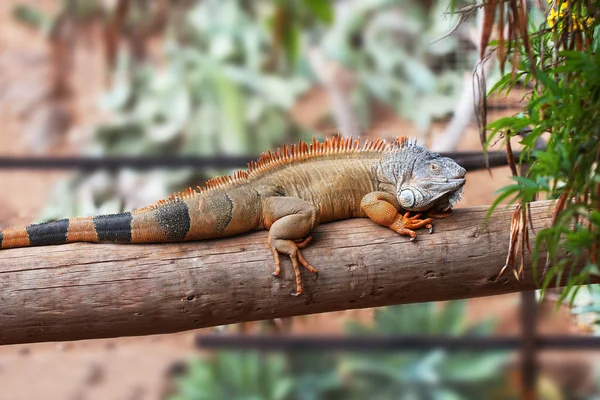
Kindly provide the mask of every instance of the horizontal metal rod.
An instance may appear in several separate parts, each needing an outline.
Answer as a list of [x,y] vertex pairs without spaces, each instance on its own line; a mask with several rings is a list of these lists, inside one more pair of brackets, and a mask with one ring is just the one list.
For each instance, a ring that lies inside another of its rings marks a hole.
[[246,166],[249,161],[255,159],[247,156],[228,156],[208,157],[186,156],[116,156],[96,157],[74,156],[52,157],[0,157],[0,169],[16,169],[37,170],[41,169],[78,170],[86,171],[103,169],[108,170],[114,170],[128,168],[142,170],[157,168],[166,169],[195,168],[212,167],[226,168]]
[[[349,351],[420,351],[438,348],[453,351],[482,351],[519,350],[522,344],[522,339],[518,337],[479,337],[468,336],[456,337],[434,336],[381,336],[359,337],[333,336],[265,336],[243,335],[207,335],[201,334],[196,337],[197,346],[204,349],[255,350],[270,351],[307,351],[326,350]],[[534,346],[541,350],[600,350],[600,337],[564,336],[542,336],[534,339]]]
[[[46,157],[22,157],[0,156],[0,169],[41,170],[74,170],[89,171],[102,169],[107,170],[114,170],[126,168],[144,170],[157,168],[166,169],[197,168],[213,167],[222,168],[245,168],[250,161],[255,160],[255,156],[247,155],[243,156],[213,156],[209,157],[191,156],[117,156],[95,157],[78,156]],[[482,169],[486,168],[485,160],[482,152],[454,152],[452,153],[441,154],[454,159],[469,171]],[[490,167],[507,165],[505,152],[491,152],[488,154]]]

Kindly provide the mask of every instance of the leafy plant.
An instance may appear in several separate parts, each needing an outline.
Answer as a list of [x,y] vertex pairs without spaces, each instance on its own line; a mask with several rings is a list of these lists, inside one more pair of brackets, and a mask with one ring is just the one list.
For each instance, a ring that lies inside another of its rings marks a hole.
[[[349,356],[342,361],[340,367],[358,398],[369,398],[388,399],[397,398],[401,392],[403,399],[434,399],[487,398],[502,381],[502,377],[499,373],[507,361],[507,353],[503,352],[480,353],[472,352],[451,353],[441,349],[429,351],[410,351],[397,354],[368,354],[359,356]],[[494,322],[490,320],[470,326],[465,322],[465,301],[452,301],[441,307],[434,303],[415,304],[385,308],[376,311],[372,327],[352,323],[348,330],[353,334],[418,335],[438,335],[461,336],[490,334]]]
[[[567,285],[560,300],[576,294],[579,287],[587,281],[590,275],[599,275],[598,254],[600,243],[600,171],[598,165],[600,153],[600,41],[598,37],[599,8],[591,2],[570,0],[554,2],[546,23],[534,30],[527,40],[523,39],[515,42],[513,48],[521,61],[495,85],[491,92],[509,91],[520,82],[528,88],[522,112],[514,116],[500,119],[487,126],[491,133],[488,144],[501,136],[510,150],[510,140],[518,136],[522,129],[530,126],[531,132],[519,141],[523,147],[522,157],[535,157],[526,174],[514,177],[515,183],[501,189],[492,210],[504,199],[521,203],[519,232],[513,231],[512,236],[520,234],[523,241],[527,240],[526,204],[542,196],[557,200],[552,226],[538,231],[532,256],[536,273],[544,272],[543,288],[567,280]],[[540,272],[538,260],[545,251],[549,260]],[[545,150],[536,149],[536,142],[542,137],[547,138]],[[555,10],[564,9],[563,3],[570,11],[569,15]],[[585,266],[579,274],[573,271],[578,265]],[[521,257],[524,257],[525,243],[521,244]],[[552,29],[546,28],[548,22]]]
[[328,58],[335,60],[356,73],[356,89],[353,100],[364,126],[370,126],[371,120],[370,110],[372,101],[376,100],[389,106],[400,116],[411,121],[420,133],[428,132],[433,122],[450,114],[453,110],[461,92],[464,73],[470,69],[476,59],[476,52],[465,50],[464,39],[452,36],[432,44],[431,41],[446,33],[454,22],[445,12],[450,9],[447,1],[436,1],[428,13],[420,2],[384,0],[352,0],[345,2],[346,10],[340,21],[324,34],[321,46]]
[[[284,141],[294,141],[299,138],[308,139],[312,135],[295,125],[287,114],[297,98],[310,87],[310,80],[300,74],[290,76],[263,68],[270,57],[269,47],[270,35],[266,22],[271,15],[268,9],[247,7],[238,2],[196,2],[177,27],[172,25],[170,37],[165,42],[164,55],[166,62],[162,67],[141,63],[126,52],[119,53],[110,89],[99,102],[102,109],[111,115],[110,120],[96,129],[94,140],[86,151],[94,155],[211,155],[222,154],[239,155],[256,154]],[[112,212],[144,206],[170,192],[204,181],[207,177],[231,172],[206,169],[203,175],[189,170],[176,173],[155,172],[142,174],[120,170],[111,182],[107,173],[97,173],[88,178],[80,177],[58,188],[62,193],[47,210],[42,219],[53,219],[66,215],[82,215]],[[66,200],[73,192],[79,192],[79,201]]]
[[[211,398],[244,399],[248,398],[317,400],[322,399],[440,399],[489,398],[504,378],[501,372],[508,359],[507,353],[451,353],[441,350],[386,353],[337,354],[308,351],[266,355],[254,352],[246,353],[222,351],[193,362],[191,372],[178,382],[179,389],[172,399],[182,400]],[[492,320],[472,325],[465,323],[465,301],[454,301],[441,308],[432,303],[397,306],[377,310],[372,325],[348,324],[347,331],[353,335],[388,335],[419,334],[478,335],[489,334],[493,325]],[[254,381],[246,381],[237,378],[252,376]]]
[[[110,116],[105,123],[98,127],[86,152],[94,155],[175,155],[255,154],[285,142],[308,139],[315,133],[306,131],[289,118],[289,111],[299,97],[313,85],[314,77],[307,65],[306,50],[318,38],[329,58],[335,59],[356,72],[359,79],[354,99],[357,112],[363,116],[364,126],[369,126],[370,101],[374,98],[392,105],[400,115],[410,116],[421,129],[427,130],[432,120],[448,113],[459,90],[462,71],[440,68],[441,61],[458,53],[458,41],[451,39],[429,46],[427,41],[439,35],[444,26],[432,21],[417,4],[389,0],[351,1],[349,17],[345,23],[332,25],[335,16],[331,3],[308,0],[285,2],[265,0],[250,3],[229,0],[225,1],[195,1],[176,9],[176,17],[167,18],[163,51],[143,59],[127,51],[120,51],[114,59],[115,68],[109,89],[98,104]],[[172,191],[203,182],[207,177],[231,172],[207,169],[201,172],[186,170],[175,173],[156,171],[143,174],[131,171],[103,172],[82,175],[56,188],[57,194],[41,219],[48,220],[71,215],[85,215],[119,211],[144,206]],[[127,27],[135,28],[151,10],[135,8],[127,18]],[[361,31],[365,32],[363,45],[353,46],[352,39]],[[439,0],[432,14],[439,19],[445,3]],[[419,40],[413,51],[402,51],[403,45]],[[18,12],[35,13],[35,9],[26,7]],[[407,23],[396,29],[398,18]]]
[[286,361],[284,356],[280,354],[265,355],[254,352],[220,352],[205,359],[196,361],[189,364],[188,375],[178,382],[178,393],[170,397],[170,400],[211,400],[220,399],[243,400],[282,400],[288,398],[293,386],[293,380],[286,368]]

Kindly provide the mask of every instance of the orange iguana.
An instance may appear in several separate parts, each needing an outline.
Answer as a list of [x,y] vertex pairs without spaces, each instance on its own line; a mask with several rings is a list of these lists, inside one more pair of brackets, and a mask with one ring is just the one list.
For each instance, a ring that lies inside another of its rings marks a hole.
[[414,229],[425,227],[432,231],[432,218],[419,219],[420,213],[410,218],[408,211],[429,211],[430,215],[446,213],[460,198],[465,181],[465,170],[451,159],[440,156],[402,137],[390,143],[379,140],[360,145],[360,141],[338,137],[321,143],[313,139],[313,144],[301,143],[263,154],[257,162],[251,162],[247,171],[238,171],[233,176],[214,178],[198,190],[188,189],[148,207],[120,214],[71,218],[0,231],[0,248],[5,249],[17,247],[61,244],[75,242],[158,243],[219,238],[262,229],[269,230],[268,243],[275,260],[275,277],[280,273],[279,252],[290,257],[296,277],[296,296],[302,293],[300,264],[316,275],[318,271],[304,259],[299,250],[307,246],[311,239],[310,233],[320,223],[366,216],[378,224],[388,227],[400,234],[416,238]]

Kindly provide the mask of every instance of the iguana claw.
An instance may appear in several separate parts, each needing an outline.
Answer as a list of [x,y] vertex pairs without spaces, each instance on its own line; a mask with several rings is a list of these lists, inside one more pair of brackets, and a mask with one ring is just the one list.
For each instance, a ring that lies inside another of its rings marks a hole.
[[416,239],[417,235],[414,229],[425,227],[429,230],[429,234],[433,232],[432,218],[420,219],[421,214],[417,214],[411,217],[409,212],[407,212],[403,215],[398,214],[398,215],[394,221],[389,227],[396,232],[401,235],[406,235],[410,236],[410,241],[414,241]]

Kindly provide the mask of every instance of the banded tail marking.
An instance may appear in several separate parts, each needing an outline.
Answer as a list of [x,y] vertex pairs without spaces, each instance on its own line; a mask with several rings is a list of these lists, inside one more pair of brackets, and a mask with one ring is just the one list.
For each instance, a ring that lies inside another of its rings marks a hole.
[[155,217],[157,222],[168,241],[183,241],[190,230],[191,225],[191,221],[188,204],[181,200],[179,200],[171,203],[167,206],[160,207],[155,209]]
[[30,225],[25,228],[26,230],[30,246],[54,245],[67,243],[67,233],[69,229],[69,219],[62,219],[56,221]]
[[132,233],[132,225],[131,225],[133,218],[130,212],[125,213],[104,215],[97,216],[92,218],[99,242],[126,243],[131,243]]

